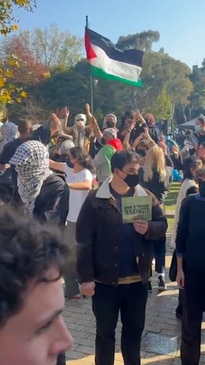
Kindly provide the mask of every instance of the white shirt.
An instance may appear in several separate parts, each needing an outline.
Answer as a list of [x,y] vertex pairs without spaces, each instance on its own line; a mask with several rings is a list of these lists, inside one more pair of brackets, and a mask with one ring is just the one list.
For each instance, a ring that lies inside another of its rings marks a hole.
[[[82,206],[87,197],[89,193],[89,190],[78,190],[70,189],[69,204],[69,210],[67,218],[67,221],[76,223]],[[92,184],[93,177],[91,172],[87,169],[86,168],[77,173],[74,172],[72,168],[68,167],[68,166],[65,162],[64,167],[64,171],[66,175],[66,183],[74,183],[86,181],[88,180]]]

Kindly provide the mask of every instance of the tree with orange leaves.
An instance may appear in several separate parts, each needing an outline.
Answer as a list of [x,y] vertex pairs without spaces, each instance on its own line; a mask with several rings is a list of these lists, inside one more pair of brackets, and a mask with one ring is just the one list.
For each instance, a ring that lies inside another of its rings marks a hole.
[[[13,71],[19,67],[18,59],[15,55],[11,55],[8,59],[0,59],[0,103],[5,105],[14,101],[19,101],[26,97],[26,93],[20,88],[16,88],[12,83]],[[5,36],[10,33],[17,30],[18,28],[17,24],[17,20],[13,16],[13,11],[15,7],[18,7],[27,10],[31,11],[36,5],[35,0],[0,0],[0,35]]]

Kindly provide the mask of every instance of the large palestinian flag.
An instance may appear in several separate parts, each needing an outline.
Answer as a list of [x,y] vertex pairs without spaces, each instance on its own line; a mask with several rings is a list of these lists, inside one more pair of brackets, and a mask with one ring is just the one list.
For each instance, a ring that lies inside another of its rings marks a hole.
[[139,78],[142,68],[142,64],[143,52],[138,50],[133,49],[129,50],[121,51],[115,48],[114,44],[110,40],[86,27],[85,34],[85,44],[87,59],[91,66],[91,74],[96,77],[101,77],[112,80],[116,80],[121,82],[135,86],[141,86],[141,79]]

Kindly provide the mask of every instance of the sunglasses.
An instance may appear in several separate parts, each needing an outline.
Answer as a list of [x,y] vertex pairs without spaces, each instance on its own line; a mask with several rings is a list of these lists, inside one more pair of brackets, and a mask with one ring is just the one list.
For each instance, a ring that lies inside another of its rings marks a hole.
[[84,119],[77,119],[76,121],[78,122],[79,121],[84,121]]

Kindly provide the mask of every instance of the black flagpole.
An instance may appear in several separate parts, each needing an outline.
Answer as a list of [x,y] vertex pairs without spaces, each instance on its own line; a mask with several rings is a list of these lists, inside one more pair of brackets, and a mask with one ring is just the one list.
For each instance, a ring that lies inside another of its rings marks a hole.
[[[91,72],[90,73],[90,106],[91,112],[93,115],[94,102],[93,87],[93,78]],[[86,16],[86,30],[88,27],[88,16]]]

